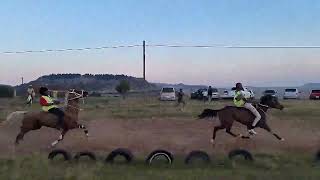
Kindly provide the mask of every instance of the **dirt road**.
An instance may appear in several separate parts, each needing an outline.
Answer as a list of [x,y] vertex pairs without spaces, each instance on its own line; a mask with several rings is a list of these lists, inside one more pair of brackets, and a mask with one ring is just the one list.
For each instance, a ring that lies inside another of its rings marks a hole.
[[[107,153],[116,148],[123,147],[131,149],[135,154],[144,156],[153,150],[159,148],[168,150],[176,154],[184,154],[192,150],[204,150],[211,154],[218,153],[225,153],[234,148],[245,148],[256,153],[285,153],[292,152],[297,153],[314,152],[320,148],[320,133],[319,128],[315,127],[314,128],[306,127],[302,121],[284,121],[280,122],[276,119],[269,119],[270,126],[278,133],[285,138],[285,142],[279,141],[270,134],[261,129],[257,129],[258,135],[249,140],[234,138],[222,131],[218,132],[215,146],[210,145],[210,140],[214,123],[208,120],[178,119],[171,118],[169,119],[147,119],[141,120],[137,119],[125,120],[118,119],[98,120],[93,120],[87,123],[90,135],[91,136],[87,139],[81,130],[74,130],[69,132],[65,137],[64,141],[55,148],[63,148],[73,152],[84,150]],[[18,130],[18,126],[12,126],[8,127],[4,126],[0,128],[0,152],[1,156],[8,156],[24,154],[28,154],[34,152],[45,152],[50,151],[47,146],[58,137],[59,132],[53,129],[43,128],[39,130],[28,133],[20,145],[14,148],[13,143]],[[246,134],[246,128],[239,124],[235,124],[233,130],[236,133]]]

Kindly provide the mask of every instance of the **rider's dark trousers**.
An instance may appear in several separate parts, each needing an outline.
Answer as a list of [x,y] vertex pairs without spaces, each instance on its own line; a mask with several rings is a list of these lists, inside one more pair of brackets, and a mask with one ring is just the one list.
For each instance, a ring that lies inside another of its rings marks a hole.
[[48,111],[48,112],[53,114],[57,116],[58,118],[58,122],[57,124],[58,128],[63,128],[63,122],[64,116],[64,112],[58,108],[53,108]]

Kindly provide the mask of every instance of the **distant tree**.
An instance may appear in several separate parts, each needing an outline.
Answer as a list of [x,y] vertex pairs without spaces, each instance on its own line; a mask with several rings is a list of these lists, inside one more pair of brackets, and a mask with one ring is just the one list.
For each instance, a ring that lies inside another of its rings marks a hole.
[[125,99],[126,92],[127,93],[130,89],[130,85],[128,81],[124,80],[120,81],[120,83],[116,86],[115,90],[122,95],[123,99]]

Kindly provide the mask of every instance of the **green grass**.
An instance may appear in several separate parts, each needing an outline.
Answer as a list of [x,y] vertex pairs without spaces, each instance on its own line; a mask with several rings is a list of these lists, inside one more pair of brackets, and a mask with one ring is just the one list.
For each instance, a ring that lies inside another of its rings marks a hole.
[[102,160],[95,162],[82,161],[78,163],[74,161],[69,162],[57,161],[50,162],[44,156],[37,154],[25,157],[19,157],[14,160],[8,160],[4,159],[0,160],[0,179],[22,179],[26,180],[61,179],[79,180],[96,179],[125,179],[136,180],[151,179],[155,180],[172,179],[227,179],[252,180],[256,179],[267,180],[273,179],[274,180],[303,180],[320,179],[320,166],[313,166],[313,160],[309,157],[298,155],[292,155],[284,156],[257,154],[254,162],[248,162],[240,159],[231,161],[222,156],[218,158],[214,158],[212,163],[208,165],[190,166],[183,164],[183,158],[179,156],[172,166],[162,165],[148,166],[144,163],[143,158],[139,158],[129,165],[118,165],[120,164],[108,165],[104,164]]
[[[118,97],[89,97],[81,108],[85,110],[80,113],[80,119],[87,121],[94,119],[104,119],[106,120],[111,118],[122,119],[141,119],[164,118],[178,118],[183,119],[194,118],[205,108],[211,108],[218,109],[223,107],[226,105],[232,105],[232,101],[226,101],[222,100],[218,101],[214,101],[210,104],[200,101],[187,99],[187,104],[181,112],[181,107],[176,107],[176,102],[166,102],[160,101],[155,97],[129,97],[125,100]],[[270,115],[281,120],[302,120],[302,121],[319,123],[318,118],[320,115],[320,101],[300,100],[286,100],[281,102],[285,107],[285,111],[273,110],[270,111]],[[25,98],[3,99],[0,98],[0,121],[4,120],[9,113],[19,110],[39,110],[40,107],[36,102],[31,108],[25,105]]]

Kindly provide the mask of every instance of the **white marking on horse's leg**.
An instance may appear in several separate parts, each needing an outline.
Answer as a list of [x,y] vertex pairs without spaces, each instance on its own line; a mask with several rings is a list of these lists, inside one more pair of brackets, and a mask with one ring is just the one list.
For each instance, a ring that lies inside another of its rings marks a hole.
[[87,129],[84,125],[80,124],[78,127],[78,128],[83,129],[84,129],[84,132],[87,138],[88,136],[89,138],[89,134]]
[[51,146],[53,147],[58,144],[62,139],[63,141],[63,136],[64,135],[60,134],[59,139],[54,141],[55,142],[52,142]]
[[54,141],[51,145],[53,147],[57,144],[58,144],[59,141],[58,140]]

